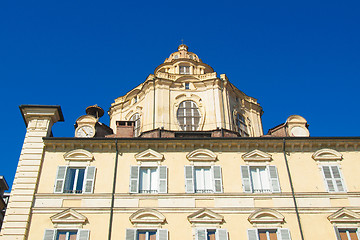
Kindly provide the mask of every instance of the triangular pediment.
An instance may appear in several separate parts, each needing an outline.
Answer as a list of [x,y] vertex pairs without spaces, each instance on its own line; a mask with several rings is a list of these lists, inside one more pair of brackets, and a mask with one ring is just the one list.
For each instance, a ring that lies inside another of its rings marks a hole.
[[139,210],[130,216],[130,221],[134,224],[161,224],[165,222],[165,216],[157,210],[146,208],[147,209],[143,209]]
[[222,223],[224,219],[224,217],[223,216],[212,211],[208,209],[204,208],[188,216],[188,219],[190,223]]
[[354,212],[348,209],[344,208],[341,209],[334,213],[327,217],[331,223],[342,223],[347,222],[360,223],[360,214]]
[[316,151],[312,156],[312,158],[315,160],[323,160],[327,161],[332,160],[342,160],[342,154],[336,151],[337,150],[329,149],[323,149]]
[[210,150],[206,149],[197,149],[187,154],[187,159],[191,161],[216,161],[217,157],[215,153]]
[[84,224],[87,220],[87,218],[83,215],[76,211],[72,209],[68,209],[54,215],[51,217],[50,218],[54,225],[55,224]]
[[259,209],[251,214],[248,218],[248,221],[253,224],[280,224],[284,222],[284,216],[277,211],[272,209]]
[[269,154],[257,149],[254,150],[243,155],[242,154],[242,158],[246,161],[270,161],[272,160],[272,156]]
[[148,149],[135,155],[136,160],[139,161],[162,161],[164,159],[164,155],[156,151],[151,149]]
[[82,149],[75,149],[77,150],[73,150],[64,154],[64,159],[68,161],[91,161],[95,158],[94,157],[89,151]]

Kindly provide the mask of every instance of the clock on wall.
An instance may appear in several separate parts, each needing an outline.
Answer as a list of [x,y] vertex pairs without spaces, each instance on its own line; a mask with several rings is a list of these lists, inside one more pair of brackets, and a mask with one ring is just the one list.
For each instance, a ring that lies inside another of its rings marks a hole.
[[83,137],[87,138],[94,137],[95,133],[95,128],[93,126],[87,125],[81,125],[83,126],[79,126],[76,130],[75,133],[76,137]]

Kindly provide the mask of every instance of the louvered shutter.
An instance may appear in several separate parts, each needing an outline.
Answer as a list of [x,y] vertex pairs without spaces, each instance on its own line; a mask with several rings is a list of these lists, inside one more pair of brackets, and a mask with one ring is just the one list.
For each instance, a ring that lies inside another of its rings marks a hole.
[[279,181],[277,170],[276,166],[268,166],[268,168],[270,179],[272,190],[272,192],[281,192]]
[[247,233],[248,235],[248,240],[259,240],[258,233],[257,229],[248,229]]
[[216,238],[214,239],[219,240],[228,240],[228,234],[226,229],[216,229]]
[[89,232],[91,231],[87,230],[79,229],[77,235],[77,240],[88,240],[89,238]]
[[195,238],[195,240],[207,240],[206,233],[206,229],[196,229]]
[[94,184],[96,169],[96,167],[92,166],[90,166],[86,168],[85,177],[83,185],[83,193],[93,193]]
[[341,174],[339,167],[340,166],[331,166],[331,168],[333,176],[335,183],[335,185],[337,189],[337,191],[342,192],[346,191],[345,189],[345,185],[343,180]]
[[168,230],[166,229],[158,229],[157,232],[157,240],[168,240]]
[[337,227],[334,227],[335,232],[337,239],[337,240],[341,240],[341,237],[339,231]]
[[322,166],[322,170],[323,174],[326,187],[328,192],[334,192],[335,190],[335,188],[332,177],[330,166]]
[[212,173],[213,177],[214,191],[216,193],[221,193],[223,192],[222,181],[221,166],[212,166]]
[[56,230],[54,229],[46,229],[45,231],[43,240],[54,240],[56,235]]
[[131,166],[130,173],[130,193],[138,193],[139,191],[139,166]]
[[167,167],[165,166],[159,166],[157,172],[158,170],[159,178],[159,183],[158,192],[161,193],[167,193]]
[[185,166],[185,192],[188,193],[194,193],[194,167],[192,166]]
[[126,229],[126,240],[136,240],[136,229]]
[[63,193],[64,186],[67,169],[67,166],[58,166],[56,178],[54,189],[54,193]]
[[278,239],[281,240],[291,240],[290,233],[289,229],[284,228],[280,228],[280,230],[279,228],[277,232],[278,234]]
[[241,166],[241,174],[242,178],[243,190],[245,193],[251,193],[252,191],[251,181],[250,177],[249,166]]

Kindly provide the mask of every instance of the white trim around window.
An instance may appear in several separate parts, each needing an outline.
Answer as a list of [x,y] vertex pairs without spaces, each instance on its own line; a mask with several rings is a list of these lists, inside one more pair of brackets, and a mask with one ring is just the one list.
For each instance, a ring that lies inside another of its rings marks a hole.
[[274,236],[269,236],[272,234],[276,234],[276,239],[279,240],[291,240],[291,237],[289,229],[285,228],[254,228],[252,229],[248,229],[247,233],[248,237],[248,240],[260,240],[260,234],[263,234],[266,239],[269,240],[273,239]]
[[44,235],[43,240],[58,240],[58,237],[60,233],[61,233],[65,234],[66,238],[66,240],[70,240],[70,234],[75,233],[76,235],[76,240],[89,240],[90,231],[89,230],[81,229],[65,229],[67,230],[59,229],[46,229],[44,233]]

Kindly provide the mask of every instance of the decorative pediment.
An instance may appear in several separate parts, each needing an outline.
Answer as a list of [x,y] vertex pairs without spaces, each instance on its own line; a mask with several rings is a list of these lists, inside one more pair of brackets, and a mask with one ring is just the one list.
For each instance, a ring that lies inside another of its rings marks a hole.
[[262,226],[268,226],[270,225],[275,226],[279,226],[284,223],[284,216],[277,211],[272,209],[259,209],[251,214],[248,218],[248,221],[257,227]]
[[254,150],[243,155],[242,154],[242,158],[246,161],[270,161],[272,160],[272,156],[269,154],[264,152],[257,149]]
[[212,211],[208,209],[204,208],[188,216],[188,219],[190,223],[195,224],[216,224],[220,224],[224,221],[224,217],[223,216]]
[[327,217],[331,223],[360,223],[360,214],[354,212],[345,208],[341,208],[341,209],[334,213]]
[[86,150],[82,149],[75,149],[77,150],[73,150],[64,154],[64,159],[68,161],[92,161],[94,158],[93,154]]
[[336,151],[337,150],[329,149],[323,149],[316,151],[312,156],[313,159],[319,161],[323,160],[327,161],[332,160],[336,161],[337,160],[342,160],[342,154]]
[[217,157],[215,153],[207,149],[197,149],[187,154],[187,159],[191,161],[216,161]]
[[135,225],[157,226],[159,226],[164,223],[166,219],[164,215],[158,211],[153,209],[147,208],[145,209],[143,209],[139,210],[131,215],[129,219],[130,219],[131,223]]
[[151,149],[148,149],[144,151],[135,155],[135,159],[138,161],[162,161],[164,159],[164,155]]
[[67,227],[82,228],[83,224],[85,224],[87,222],[87,218],[85,216],[74,210],[69,208],[69,209],[63,211],[50,217],[51,220],[55,227]]

